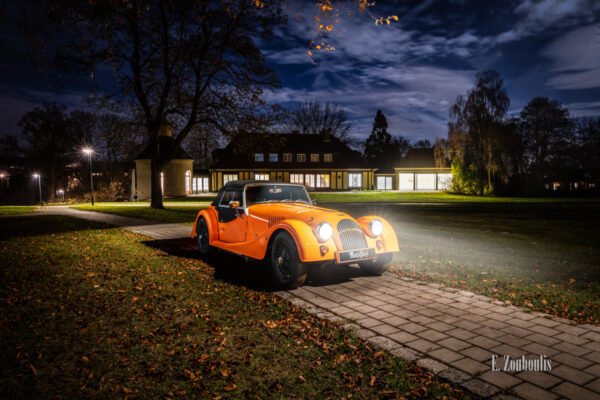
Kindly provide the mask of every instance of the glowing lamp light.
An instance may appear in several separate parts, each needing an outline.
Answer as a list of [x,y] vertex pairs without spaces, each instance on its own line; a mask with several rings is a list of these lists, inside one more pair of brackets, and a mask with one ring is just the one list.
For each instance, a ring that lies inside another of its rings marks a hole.
[[38,178],[39,176],[39,174],[38,173],[34,173],[33,176],[34,178]]
[[86,147],[82,149],[82,152],[88,156],[92,155],[94,151],[93,149],[89,147]]

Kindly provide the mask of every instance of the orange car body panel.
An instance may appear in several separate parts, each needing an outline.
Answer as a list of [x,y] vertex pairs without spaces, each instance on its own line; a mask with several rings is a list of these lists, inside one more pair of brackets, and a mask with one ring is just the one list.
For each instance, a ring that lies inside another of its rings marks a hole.
[[[251,205],[233,221],[225,223],[219,222],[217,212],[214,206],[204,209],[199,212],[190,237],[194,238],[196,234],[196,227],[199,217],[203,216],[206,220],[209,232],[210,245],[237,254],[260,260],[266,256],[270,239],[275,232],[283,230],[289,233],[296,243],[301,261],[306,262],[320,262],[337,260],[336,253],[344,250],[336,227],[341,219],[350,219],[356,221],[363,230],[368,248],[374,248],[376,254],[395,252],[399,251],[397,237],[391,225],[384,219],[374,216],[366,216],[356,219],[345,213],[312,205],[300,203],[268,203]],[[328,222],[333,228],[333,235],[328,241],[322,241],[317,237],[316,228],[321,222]],[[369,230],[369,222],[375,218],[379,219],[383,225],[383,234],[373,238]],[[327,248],[326,252],[322,251],[322,246]]]

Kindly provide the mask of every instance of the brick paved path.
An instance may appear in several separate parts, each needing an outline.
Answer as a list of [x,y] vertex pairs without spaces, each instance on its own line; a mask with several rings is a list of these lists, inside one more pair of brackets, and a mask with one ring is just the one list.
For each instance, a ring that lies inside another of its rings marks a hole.
[[[354,276],[346,282],[319,286],[306,285],[291,291],[277,293],[322,318],[345,322],[346,328],[355,330],[357,334],[394,355],[412,362],[483,397],[508,400],[512,398],[535,399],[600,399],[600,327],[593,325],[577,325],[571,321],[497,302],[484,296],[399,277],[390,273],[377,277]],[[175,224],[160,224],[150,221],[59,207],[46,207],[40,213],[64,215],[113,224],[158,239],[174,239],[188,236],[192,227]],[[509,372],[491,371],[492,355],[500,355],[498,367],[503,368],[503,355],[514,358],[547,356],[552,361],[552,370],[548,372]]]

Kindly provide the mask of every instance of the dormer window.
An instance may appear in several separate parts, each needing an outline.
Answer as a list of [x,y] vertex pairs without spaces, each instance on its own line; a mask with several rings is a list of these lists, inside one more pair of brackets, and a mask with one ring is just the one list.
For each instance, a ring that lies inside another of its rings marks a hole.
[[283,156],[283,161],[286,162],[292,162],[292,153],[284,153]]
[[278,160],[278,154],[276,153],[269,153],[269,162],[277,162]]
[[256,153],[255,152],[254,157],[255,162],[264,162],[264,154],[262,153]]
[[330,153],[325,153],[324,156],[324,162],[332,162],[332,154]]
[[311,163],[312,162],[319,162],[319,154],[317,153],[312,153],[310,156]]
[[306,154],[302,153],[298,153],[297,156],[297,162],[299,163],[306,162]]

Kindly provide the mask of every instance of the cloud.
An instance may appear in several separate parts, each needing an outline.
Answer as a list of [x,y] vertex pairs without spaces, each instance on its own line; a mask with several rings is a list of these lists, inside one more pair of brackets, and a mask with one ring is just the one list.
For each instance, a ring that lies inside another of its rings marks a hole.
[[553,75],[546,84],[553,89],[571,90],[597,88],[600,87],[600,27],[596,25],[591,25],[574,30],[559,38],[543,49],[542,54],[551,60],[551,71]]

